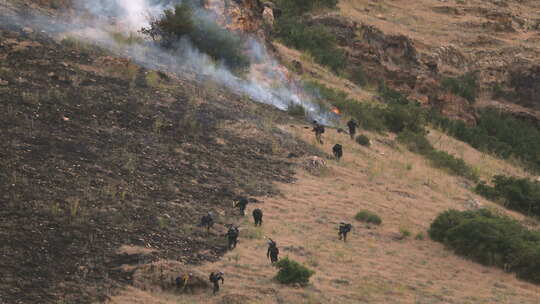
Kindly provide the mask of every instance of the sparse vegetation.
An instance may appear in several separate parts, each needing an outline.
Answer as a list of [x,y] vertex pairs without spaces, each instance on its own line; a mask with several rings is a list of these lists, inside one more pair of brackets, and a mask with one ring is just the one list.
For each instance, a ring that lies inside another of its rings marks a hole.
[[444,169],[453,174],[465,177],[473,181],[479,181],[479,176],[475,169],[466,164],[463,160],[443,151],[436,150],[426,138],[424,135],[411,132],[412,131],[406,131],[399,134],[397,139],[411,151],[423,155],[429,160],[434,167]]
[[401,239],[405,239],[411,236],[411,234],[412,234],[408,228],[404,227],[400,227],[399,232],[400,230],[400,237]]
[[442,79],[442,88],[451,92],[456,95],[460,96],[464,98],[472,104],[476,99],[478,86],[477,81],[477,77],[475,73],[470,72],[455,78],[449,77]]
[[540,283],[540,232],[529,230],[514,219],[498,214],[486,209],[480,209],[473,211],[464,211],[448,210],[439,215],[431,225],[428,233],[432,239],[443,243],[457,253],[483,264],[497,266],[516,273],[518,277],[529,280],[536,283]]
[[377,225],[379,225],[382,223],[382,219],[376,214],[375,213],[368,210],[362,210],[356,214],[355,217],[356,220]]
[[279,260],[275,265],[279,270],[276,276],[277,281],[283,284],[292,284],[296,283],[303,284],[307,284],[309,281],[309,279],[315,272],[302,265],[297,262],[286,257],[286,258]]
[[495,109],[488,109],[480,110],[477,126],[472,127],[468,126],[462,121],[451,120],[436,113],[429,115],[433,124],[441,129],[448,134],[460,140],[468,143],[476,149],[494,154],[504,159],[517,158],[525,162],[532,171],[540,172],[540,134],[540,128],[532,122],[516,118],[508,114],[505,114]]
[[324,26],[320,25],[309,25],[305,24],[299,19],[297,15],[286,15],[279,18],[275,28],[275,34],[278,39],[286,45],[308,53],[318,63],[329,67],[335,72],[342,70],[346,65],[346,59],[344,51],[337,47],[336,37]]
[[509,177],[501,175],[498,175],[493,178],[493,186],[490,186],[485,183],[481,183],[476,186],[475,191],[479,194],[493,201],[500,201],[505,207],[522,213],[531,216],[540,216],[540,183],[524,178]]
[[326,26],[308,24],[303,16],[315,9],[329,8],[332,9],[336,7],[338,1],[332,0],[308,0],[296,1],[276,0],[283,13],[276,21],[274,31],[275,37],[281,41],[286,45],[308,53],[317,63],[327,66],[334,72],[338,72],[346,67],[346,59],[345,52],[337,46],[337,42],[335,37]]

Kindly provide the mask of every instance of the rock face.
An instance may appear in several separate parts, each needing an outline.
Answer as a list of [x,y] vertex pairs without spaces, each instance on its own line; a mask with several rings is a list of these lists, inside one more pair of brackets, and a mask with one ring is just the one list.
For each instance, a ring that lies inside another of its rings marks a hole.
[[263,14],[265,8],[259,0],[227,0],[223,1],[219,0],[207,0],[204,5],[206,8],[215,12],[220,23],[231,30],[245,33],[254,34],[260,38],[264,38],[266,37]]
[[[346,50],[350,65],[361,65],[366,75],[370,77],[369,81],[384,80],[388,86],[400,92],[412,100],[439,108],[443,114],[455,119],[463,120],[468,124],[475,124],[476,120],[475,108],[466,100],[442,89],[441,82],[445,77],[455,77],[470,71],[477,71],[480,95],[489,97],[495,87],[508,92],[508,94],[500,94],[499,98],[531,108],[540,108],[540,66],[524,58],[516,57],[523,51],[520,47],[506,48],[501,51],[494,51],[488,48],[499,46],[505,42],[491,36],[479,35],[476,40],[467,42],[470,47],[485,48],[475,53],[464,53],[461,45],[450,44],[441,46],[418,48],[413,40],[404,35],[385,33],[373,25],[356,22],[336,13],[309,17],[308,24],[324,25],[335,35],[340,46]],[[509,14],[491,10],[478,9],[478,13],[488,20],[483,26],[494,32],[511,32],[525,24]],[[457,13],[466,14],[467,10],[458,8]]]
[[536,108],[540,108],[540,65],[517,65],[511,69],[509,75],[509,85],[513,88],[517,98],[524,105]]
[[475,114],[475,111],[472,105],[470,105],[468,101],[462,97],[454,95],[449,93],[442,92],[430,97],[429,100],[429,105],[435,108],[440,110],[441,114],[452,119],[456,120],[462,120],[469,125],[474,125],[477,118]]

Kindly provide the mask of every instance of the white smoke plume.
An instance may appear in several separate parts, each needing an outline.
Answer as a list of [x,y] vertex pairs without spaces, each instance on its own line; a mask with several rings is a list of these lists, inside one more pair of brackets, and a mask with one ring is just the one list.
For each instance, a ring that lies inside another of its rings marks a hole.
[[[132,35],[142,28],[148,26],[151,18],[159,17],[166,8],[170,8],[177,0],[169,1],[169,5],[164,5],[156,0],[78,0],[74,8],[81,13],[67,21],[51,20],[43,17],[23,20],[34,24],[41,23],[40,27],[52,32],[62,32],[66,35],[92,42],[109,49],[120,56],[129,57],[137,63],[148,68],[175,73],[180,75],[187,72],[196,74],[205,78],[209,78],[227,87],[238,94],[244,94],[259,102],[272,105],[282,110],[286,110],[290,104],[298,104],[303,106],[309,117],[327,125],[333,125],[336,118],[334,113],[321,109],[318,104],[310,101],[308,95],[302,93],[301,85],[295,83],[287,77],[288,71],[279,64],[256,39],[248,39],[249,46],[248,50],[252,63],[252,71],[245,79],[237,77],[224,66],[216,63],[208,56],[200,52],[186,39],[179,41],[175,52],[165,51],[150,41],[142,41],[121,46],[111,35],[112,31],[121,32],[127,36]],[[87,17],[90,12],[91,18]]]

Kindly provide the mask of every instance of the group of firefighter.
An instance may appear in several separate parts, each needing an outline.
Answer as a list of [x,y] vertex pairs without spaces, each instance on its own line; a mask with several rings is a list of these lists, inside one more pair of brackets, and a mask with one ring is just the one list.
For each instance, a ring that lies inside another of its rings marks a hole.
[[[236,246],[238,242],[239,232],[239,227],[229,224],[227,233],[225,235],[228,241],[227,250],[233,250]],[[266,255],[272,264],[278,262],[279,250],[275,241],[268,237],[268,246]],[[215,294],[219,291],[220,285],[224,283],[224,272],[210,272],[209,280],[213,285],[213,293]],[[341,222],[338,227],[338,234],[339,240],[347,241],[347,235],[351,230],[353,226],[349,223]],[[212,212],[209,212],[202,217],[199,226],[205,227],[208,234],[214,223],[214,216]],[[325,131],[325,127],[316,121],[313,121],[313,127],[312,131],[315,133],[316,139],[319,144],[323,144],[322,135]],[[234,205],[239,211],[241,216],[245,216],[245,211],[249,201],[247,197],[238,197]],[[263,212],[260,208],[256,208],[252,212],[255,226],[262,226],[263,220]],[[358,123],[352,119],[347,123],[350,137],[354,140]],[[343,148],[339,143],[332,148],[335,159],[339,161],[343,155]],[[187,274],[183,277],[177,277],[176,282],[177,286],[181,288],[186,286],[191,274]],[[338,128],[338,132],[344,132],[344,131]]]

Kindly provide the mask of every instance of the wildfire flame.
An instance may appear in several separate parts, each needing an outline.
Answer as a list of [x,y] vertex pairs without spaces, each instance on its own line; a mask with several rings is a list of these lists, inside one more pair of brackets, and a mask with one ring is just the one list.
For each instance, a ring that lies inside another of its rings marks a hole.
[[335,108],[331,109],[331,111],[338,115],[341,115],[341,113],[339,109],[338,108]]

